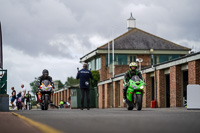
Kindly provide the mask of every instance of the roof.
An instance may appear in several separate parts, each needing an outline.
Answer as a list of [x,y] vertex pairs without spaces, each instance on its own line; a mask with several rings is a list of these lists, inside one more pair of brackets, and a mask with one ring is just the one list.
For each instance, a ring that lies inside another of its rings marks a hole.
[[[141,30],[136,28],[133,28],[133,29],[114,39],[114,45],[115,49],[124,50],[148,50],[152,49],[157,50],[180,50],[189,51],[190,49],[191,48],[184,47],[182,46],[169,41],[154,35]],[[97,48],[98,49],[108,49],[108,43],[104,45]],[[112,45],[110,45],[111,50],[112,49]]]

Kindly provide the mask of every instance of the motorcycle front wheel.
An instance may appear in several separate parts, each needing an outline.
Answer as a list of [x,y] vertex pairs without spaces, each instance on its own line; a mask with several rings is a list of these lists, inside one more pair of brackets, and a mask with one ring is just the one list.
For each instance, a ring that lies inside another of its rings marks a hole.
[[136,108],[137,110],[141,110],[142,108],[142,94],[137,94],[136,97],[137,101],[136,99]]
[[44,109],[47,110],[48,110],[48,99],[49,99],[48,95],[45,95],[44,104]]

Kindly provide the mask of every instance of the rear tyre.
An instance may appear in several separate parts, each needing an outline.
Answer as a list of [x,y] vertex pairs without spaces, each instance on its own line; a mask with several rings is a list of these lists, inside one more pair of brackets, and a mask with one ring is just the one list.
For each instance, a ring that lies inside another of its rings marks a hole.
[[136,108],[137,110],[141,110],[142,108],[142,94],[137,94],[136,97]]
[[47,110],[48,110],[48,95],[45,95],[44,105],[44,109]]
[[127,100],[126,104],[127,106],[127,110],[133,110],[133,106],[134,107],[132,102],[131,102]]

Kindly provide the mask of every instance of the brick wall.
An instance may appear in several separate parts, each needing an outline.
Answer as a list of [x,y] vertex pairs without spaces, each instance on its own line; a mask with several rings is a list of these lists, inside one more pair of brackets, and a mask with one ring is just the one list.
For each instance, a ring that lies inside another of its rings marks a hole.
[[125,107],[125,104],[123,102],[123,80],[124,79],[120,80],[120,107]]
[[71,105],[71,100],[69,100],[70,95],[71,96],[69,87],[66,91],[67,91],[67,103],[68,101]]
[[100,109],[104,108],[104,92],[103,88],[104,90],[104,85],[99,85],[98,88],[98,93],[99,97],[98,98],[98,102],[99,108],[102,108]]
[[118,107],[119,103],[118,104],[119,98],[119,88],[120,90],[119,86],[119,82],[115,81],[117,82],[113,82],[113,107],[116,108]]
[[194,61],[188,62],[188,84],[200,84],[200,60],[196,60]]
[[157,102],[157,107],[162,108],[162,107],[166,107],[165,102],[165,79],[164,70],[158,70],[156,71],[157,79],[157,100],[156,104]]
[[101,55],[101,69],[99,70],[100,76],[100,81],[106,80],[107,78],[107,74],[106,61],[106,56],[105,55]]
[[112,88],[111,84],[105,84],[104,87],[105,103],[104,107],[105,105],[105,108],[110,108],[112,105]]
[[150,107],[151,103],[151,90],[150,81],[151,81],[150,77],[150,73],[146,73],[142,75],[145,81],[146,85],[144,89],[143,102],[143,107],[148,107],[146,108]]
[[[99,70],[100,76],[100,81],[103,81],[108,79],[112,77],[112,73],[109,73],[109,67],[106,67],[106,55],[104,54],[105,55],[101,55],[101,69]],[[124,73],[129,70],[129,65],[115,65],[115,75],[119,74]],[[142,58],[143,60],[142,65],[141,63],[142,67],[145,67],[150,66],[151,60],[151,59],[150,55],[137,55],[137,58]],[[139,65],[138,63],[138,67],[139,69]]]
[[64,100],[64,91],[61,91],[61,95],[60,99],[63,100]]
[[182,90],[181,92],[182,86],[182,79],[181,81],[182,75],[181,66],[173,66],[171,67],[170,68],[170,107],[182,107]]
[[[143,60],[143,62],[141,64],[142,67],[146,67],[151,65],[151,55],[147,55],[143,54],[144,55],[137,55],[137,58],[142,58]],[[138,67],[139,69],[139,65],[138,63]]]
[[67,102],[67,90],[64,90],[64,101]]
[[55,105],[58,106],[58,93],[55,94],[56,97],[55,102],[56,100]]

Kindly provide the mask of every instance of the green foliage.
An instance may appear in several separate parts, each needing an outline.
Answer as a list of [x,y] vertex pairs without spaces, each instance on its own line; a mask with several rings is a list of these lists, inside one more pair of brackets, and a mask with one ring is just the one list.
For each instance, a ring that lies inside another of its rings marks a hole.
[[36,106],[37,105],[37,101],[35,100],[31,100],[31,104],[32,106]]
[[66,83],[65,81],[65,86],[70,86],[74,85],[79,84],[79,79],[78,81],[75,77],[74,79],[71,75],[71,77],[68,77]]
[[91,81],[91,87],[97,87],[98,82],[100,79],[99,71],[91,71],[92,75],[93,75],[93,79]]
[[59,79],[58,84],[58,88],[61,89],[59,88],[64,88],[64,85]]
[[36,81],[37,83],[37,78],[35,78],[33,82],[30,83],[31,88],[31,92],[35,95],[38,87],[37,88]]

